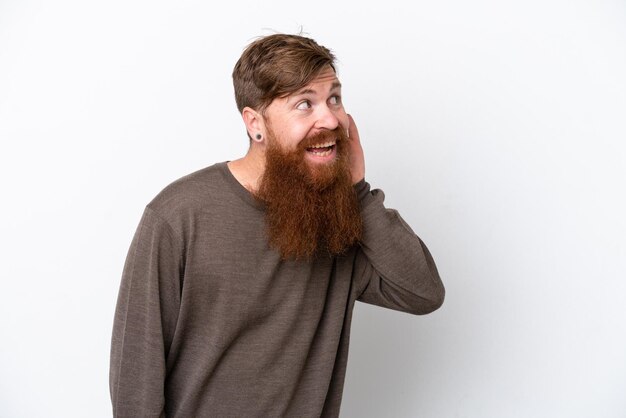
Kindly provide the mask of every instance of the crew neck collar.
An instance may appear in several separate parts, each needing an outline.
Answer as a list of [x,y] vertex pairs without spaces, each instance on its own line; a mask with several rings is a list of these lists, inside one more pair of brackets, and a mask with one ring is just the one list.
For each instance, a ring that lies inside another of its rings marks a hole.
[[245,202],[254,207],[258,209],[264,209],[263,203],[256,199],[251,192],[244,187],[235,177],[228,166],[229,161],[225,161],[216,164],[222,173],[225,180],[229,185],[234,192]]

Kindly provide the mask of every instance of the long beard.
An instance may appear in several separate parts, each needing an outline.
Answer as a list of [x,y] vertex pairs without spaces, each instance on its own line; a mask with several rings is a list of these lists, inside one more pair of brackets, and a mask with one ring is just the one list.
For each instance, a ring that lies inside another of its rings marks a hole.
[[[268,147],[266,151],[266,166],[256,196],[266,207],[266,221],[270,245],[279,251],[283,259],[308,259],[325,254],[331,256],[340,255],[358,242],[362,235],[362,222],[358,200],[352,184],[349,162],[349,147],[348,140],[343,130],[339,127],[332,131],[323,131],[318,135],[304,139],[295,151],[285,151],[278,144],[273,134],[268,137]],[[305,158],[306,147],[336,139],[336,156],[334,161],[324,164],[308,164]]]

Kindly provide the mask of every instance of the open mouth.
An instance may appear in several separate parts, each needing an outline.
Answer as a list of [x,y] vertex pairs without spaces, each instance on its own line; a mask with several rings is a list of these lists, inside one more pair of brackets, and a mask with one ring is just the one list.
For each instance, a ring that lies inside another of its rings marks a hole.
[[310,147],[306,148],[306,151],[316,156],[323,157],[330,155],[333,151],[336,146],[336,141],[333,140],[328,142],[314,145]]

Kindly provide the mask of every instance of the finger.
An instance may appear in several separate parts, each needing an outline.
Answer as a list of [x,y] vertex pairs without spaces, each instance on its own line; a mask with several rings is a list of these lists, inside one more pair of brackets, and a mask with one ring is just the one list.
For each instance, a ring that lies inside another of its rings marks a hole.
[[354,120],[350,114],[348,114],[349,122],[348,137],[357,141],[355,142],[360,142],[358,130],[354,121]]

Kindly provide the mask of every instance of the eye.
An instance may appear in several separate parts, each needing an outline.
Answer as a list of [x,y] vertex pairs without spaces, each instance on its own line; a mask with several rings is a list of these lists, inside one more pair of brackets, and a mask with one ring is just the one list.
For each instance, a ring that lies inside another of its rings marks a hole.
[[342,104],[341,103],[341,96],[337,95],[334,95],[329,99],[331,104],[336,105]]
[[303,110],[307,110],[311,108],[311,102],[308,100],[303,100],[296,105],[296,109]]

